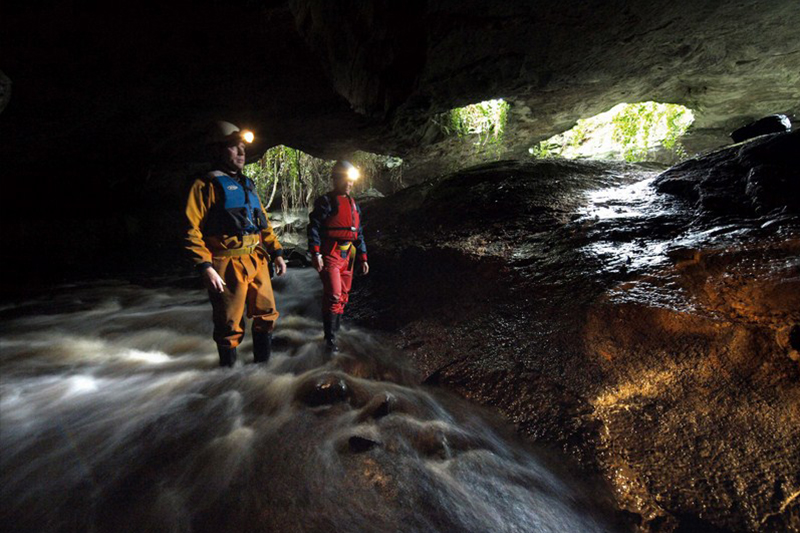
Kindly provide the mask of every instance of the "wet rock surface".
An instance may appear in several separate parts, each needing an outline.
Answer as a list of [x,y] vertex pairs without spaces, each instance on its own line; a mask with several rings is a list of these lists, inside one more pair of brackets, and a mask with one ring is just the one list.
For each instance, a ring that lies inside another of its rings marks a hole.
[[703,210],[721,213],[732,212],[747,214],[762,214],[777,210],[792,216],[800,212],[800,170],[797,164],[797,155],[800,151],[800,131],[759,136],[755,139],[715,151],[706,157],[692,159],[675,166],[660,176],[656,184],[659,191],[674,194],[695,202]]
[[[762,215],[749,208],[726,214],[701,202],[658,191],[679,169],[712,168],[735,181],[763,163],[788,160],[784,151],[769,155],[774,143],[796,142],[788,136],[735,147],[669,170],[632,165],[547,161],[524,163],[512,161],[483,166],[411,188],[365,206],[372,272],[358,281],[351,306],[357,319],[386,329],[429,382],[440,383],[473,400],[499,408],[528,438],[565,449],[589,471],[598,471],[614,486],[618,503],[642,531],[798,531],[800,479],[800,367],[795,342],[800,309],[800,219],[779,205]],[[742,186],[727,188],[728,203],[750,206]]]

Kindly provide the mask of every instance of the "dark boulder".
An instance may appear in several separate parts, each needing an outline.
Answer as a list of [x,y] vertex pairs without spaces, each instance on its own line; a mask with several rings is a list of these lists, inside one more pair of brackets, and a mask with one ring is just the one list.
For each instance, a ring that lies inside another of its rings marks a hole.
[[792,126],[790,120],[786,115],[780,114],[775,114],[760,119],[738,129],[731,133],[731,137],[735,144],[758,136],[775,133],[783,133],[791,131]]
[[761,136],[746,143],[727,147],[704,156],[692,159],[670,168],[655,181],[659,191],[683,197],[692,202],[702,211],[720,213],[734,213],[744,215],[759,215],[775,210],[782,210],[795,213],[800,212],[800,167],[797,163],[797,155],[800,151],[800,131]]

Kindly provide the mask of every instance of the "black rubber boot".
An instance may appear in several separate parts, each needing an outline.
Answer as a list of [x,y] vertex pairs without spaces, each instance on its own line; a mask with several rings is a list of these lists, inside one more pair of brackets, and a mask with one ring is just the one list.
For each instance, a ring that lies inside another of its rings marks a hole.
[[237,351],[235,347],[229,347],[217,345],[220,361],[220,367],[233,367],[236,361],[237,357]]
[[268,332],[253,332],[253,343],[254,363],[267,363],[271,355],[272,334]]
[[335,315],[327,313],[323,314],[324,337],[327,351],[332,353],[339,351],[335,341],[335,334],[339,315]]

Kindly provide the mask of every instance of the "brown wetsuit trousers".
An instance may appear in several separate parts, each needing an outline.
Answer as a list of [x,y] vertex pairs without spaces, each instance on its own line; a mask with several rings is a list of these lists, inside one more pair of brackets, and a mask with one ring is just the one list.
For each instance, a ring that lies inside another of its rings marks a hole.
[[213,268],[217,271],[226,284],[224,292],[209,291],[209,297],[212,305],[214,329],[213,338],[219,346],[237,347],[243,339],[245,323],[244,314],[253,319],[252,328],[253,332],[271,332],[279,315],[275,305],[275,300],[270,278],[267,259],[259,251],[252,254],[235,257],[214,257],[212,261]]

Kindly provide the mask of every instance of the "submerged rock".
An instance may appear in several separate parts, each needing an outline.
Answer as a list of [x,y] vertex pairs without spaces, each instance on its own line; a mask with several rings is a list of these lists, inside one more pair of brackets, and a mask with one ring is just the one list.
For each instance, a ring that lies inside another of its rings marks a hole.
[[[500,409],[529,438],[570,452],[587,470],[599,472],[615,487],[617,502],[641,531],[797,530],[800,451],[800,369],[791,340],[793,328],[800,320],[800,225],[791,193],[778,196],[772,180],[767,187],[772,196],[751,191],[765,171],[750,171],[768,164],[789,172],[796,133],[761,138],[672,168],[657,178],[658,167],[566,161],[504,162],[481,166],[406,190],[365,207],[372,273],[357,284],[351,307],[362,320],[386,328],[428,381],[443,384],[467,397]],[[756,216],[752,198],[772,206],[773,212]]]

